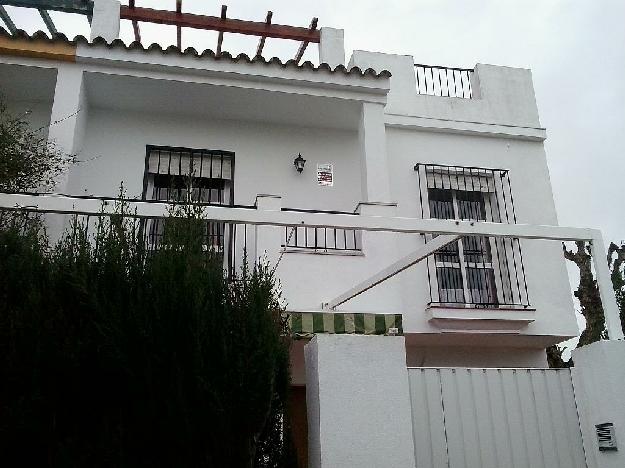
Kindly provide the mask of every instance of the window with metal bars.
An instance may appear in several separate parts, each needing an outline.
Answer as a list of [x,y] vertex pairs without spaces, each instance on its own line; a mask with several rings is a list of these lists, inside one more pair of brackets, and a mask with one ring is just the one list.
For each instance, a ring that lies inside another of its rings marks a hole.
[[[458,241],[448,245],[426,259],[430,291],[430,304],[437,305],[488,307],[529,307],[529,302],[520,239],[508,239],[485,236],[464,236]],[[450,219],[513,223],[516,219],[508,170],[467,167],[418,164],[414,167],[419,177],[420,197],[423,218]],[[425,242],[431,240],[435,236],[425,235]]]
[[[234,153],[220,150],[210,150],[147,145],[143,189],[143,199],[173,202],[186,202],[228,205],[233,204],[234,194],[233,174],[234,170]],[[208,250],[223,253],[229,236],[226,224],[222,222],[205,221],[205,245]],[[148,245],[152,248],[158,248],[162,241],[166,219],[153,219],[148,221],[145,227]]]

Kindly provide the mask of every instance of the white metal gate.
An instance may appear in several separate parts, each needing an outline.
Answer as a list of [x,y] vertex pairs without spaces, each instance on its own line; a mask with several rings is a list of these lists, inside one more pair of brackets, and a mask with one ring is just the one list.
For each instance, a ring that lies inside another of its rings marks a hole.
[[586,466],[570,370],[528,369],[410,368],[409,373],[416,462],[418,468],[508,468],[585,468]]

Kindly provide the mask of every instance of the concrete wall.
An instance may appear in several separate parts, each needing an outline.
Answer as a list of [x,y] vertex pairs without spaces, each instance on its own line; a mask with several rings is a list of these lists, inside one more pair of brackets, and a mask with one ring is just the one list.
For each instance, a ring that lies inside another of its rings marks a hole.
[[[543,144],[539,142],[468,135],[387,128],[387,149],[392,177],[392,198],[398,202],[397,215],[408,217],[421,217],[418,174],[412,168],[417,163],[484,167],[508,170],[514,197],[514,205],[518,223],[556,225],[557,219]],[[574,317],[570,287],[560,244],[554,241],[521,241],[526,278],[531,305],[537,309],[536,319],[523,333],[540,335],[553,333],[571,337],[579,333]],[[425,315],[417,312],[425,308],[429,295],[426,264],[422,263],[401,274],[403,298],[404,326],[406,330],[436,330],[427,323]],[[416,236],[399,236],[400,252],[404,255],[421,245],[422,239]],[[544,278],[549,278],[549,288],[545,287]]]
[[404,337],[326,335],[317,335],[306,347],[308,420],[309,424],[309,468],[351,467],[386,468],[411,468],[415,466],[414,458],[407,370],[404,363]]
[[[574,350],[572,357],[575,365],[572,371],[573,380],[588,468],[613,468],[625,466],[625,404],[624,400],[625,378],[625,341],[600,341]],[[618,451],[599,451],[595,425],[604,423],[614,423]]]
[[424,346],[409,346],[406,350],[406,362],[409,367],[478,367],[501,368],[516,368],[523,367],[544,368],[548,367],[545,349],[537,348],[511,348],[503,346],[493,347],[459,345],[455,346]]
[[[77,195],[115,196],[122,180],[129,196],[141,196],[146,144],[229,150],[236,153],[235,204],[253,204],[258,193],[280,194],[282,207],[353,211],[361,201],[360,212],[380,216],[420,217],[418,179],[412,167],[417,163],[488,167],[509,170],[518,223],[557,224],[543,143],[546,134],[540,125],[529,71],[483,65],[476,66],[473,78],[474,100],[416,95],[412,57],[355,51],[350,64],[364,68],[390,69],[393,74],[387,96],[388,81],[321,71],[283,70],[270,66],[194,59],[175,55],[80,46],[76,64],[60,64],[51,116],[66,116],[71,109],[81,109],[77,117],[63,122],[52,136],[70,151],[77,151],[80,164],[72,168],[62,191]],[[277,271],[290,309],[311,311],[420,246],[420,236],[379,233],[364,233],[362,255],[344,255],[284,253]],[[531,305],[536,308],[535,321],[516,335],[507,335],[492,348],[526,348],[525,359],[512,359],[516,365],[537,366],[545,361],[534,351],[578,333],[565,266],[558,243],[534,240],[521,242]],[[473,356],[489,354],[478,350],[491,338],[470,332],[451,342],[427,319],[428,283],[424,266],[416,266],[339,307],[341,311],[403,313],[405,330],[414,349],[432,346],[431,336],[441,340],[433,345],[475,350]],[[316,163],[334,163],[335,186],[319,187],[315,180]],[[302,175],[295,172],[292,161],[299,152],[308,161]],[[427,343],[413,339],[417,336],[429,336]],[[442,355],[435,362],[453,364]],[[279,259],[277,241],[271,256]]]
[[[625,408],[623,404],[625,341],[601,341],[573,351],[574,368],[570,369],[501,369],[497,365],[468,367],[417,367],[406,370],[404,363],[404,341],[402,337],[318,335],[305,347],[309,433],[309,462],[312,467],[338,466],[451,467],[552,467],[607,468],[624,466]],[[614,423],[617,450],[600,452],[594,425],[603,423]],[[412,427],[406,427],[406,412],[411,415]],[[412,459],[405,452],[411,445],[415,451]],[[404,399],[409,391],[410,401]]]
[[413,57],[408,55],[395,55],[355,50],[349,64],[362,68],[387,69],[392,73],[391,84],[386,112],[390,114],[435,119],[532,128],[541,128],[534,93],[530,70],[481,64],[476,65],[472,79],[473,99],[451,98],[441,98],[436,96],[420,95],[416,94],[416,82]]
[[[360,198],[360,173],[353,167],[358,158],[357,132],[303,127],[268,125],[259,122],[220,120],[163,113],[125,112],[95,108],[90,109],[83,149],[79,157],[86,162],[70,174],[69,192],[73,194],[116,195],[122,180],[130,196],[140,196],[142,190],[146,145],[181,146],[193,148],[226,150],[235,152],[235,203],[252,205],[258,193],[282,194],[282,205],[286,207],[353,211]],[[333,162],[336,182],[334,187],[319,187],[316,183],[316,163]],[[293,160],[300,151],[307,161],[304,173],[298,175],[293,166]]]

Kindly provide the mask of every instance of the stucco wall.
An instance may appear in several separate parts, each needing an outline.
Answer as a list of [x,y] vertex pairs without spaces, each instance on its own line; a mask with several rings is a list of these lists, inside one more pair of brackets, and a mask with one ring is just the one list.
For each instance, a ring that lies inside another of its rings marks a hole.
[[[69,190],[71,194],[117,195],[119,184],[123,181],[129,196],[141,196],[146,145],[182,146],[191,148],[228,150],[235,152],[235,204],[253,204],[257,193],[281,194],[284,207],[353,211],[360,198],[360,175],[358,169],[354,170],[353,164],[358,161],[358,141],[356,132],[305,127],[268,125],[258,122],[226,120],[212,120],[173,114],[133,112],[122,112],[90,107],[83,148],[79,157],[85,161],[70,174]],[[335,187],[319,187],[316,183],[316,163],[334,163]],[[307,161],[305,171],[300,175],[294,170],[293,160],[300,152]]]
[[[556,225],[557,219],[543,144],[539,142],[446,133],[414,131],[387,128],[387,148],[393,182],[392,187],[393,197],[398,203],[398,216],[421,217],[418,174],[412,169],[416,163],[485,167],[508,170],[514,198],[514,205],[518,223]],[[521,242],[525,272],[531,305],[537,309],[536,320],[522,333],[533,334],[556,334],[575,336],[578,331],[573,309],[570,287],[560,244],[552,241],[529,240]],[[405,330],[433,330],[422,312],[429,298],[427,271],[424,263],[401,273]],[[421,241],[418,236],[399,236],[400,251],[406,254],[420,245]],[[547,277],[549,286],[545,287]]]
[[[129,196],[141,196],[146,144],[229,150],[236,153],[235,204],[253,204],[257,193],[280,194],[282,207],[352,211],[360,201],[382,202],[386,205],[362,207],[368,215],[419,217],[420,211],[415,163],[446,164],[508,169],[518,223],[557,224],[543,144],[545,133],[540,124],[529,71],[484,65],[474,68],[474,99],[446,98],[416,95],[412,57],[356,51],[351,62],[356,66],[392,70],[391,89],[386,97],[388,81],[301,70],[280,70],[267,66],[193,60],[184,57],[88,47],[89,54],[72,64],[60,64],[53,110],[43,109],[32,117],[41,120],[50,114],[64,117],[77,107],[81,109],[77,118],[65,121],[57,133],[65,146],[77,149],[80,164],[72,168],[62,192],[78,195],[115,196],[122,180]],[[364,233],[362,256],[285,253],[277,270],[290,310],[314,310],[419,246],[420,236],[382,233]],[[522,331],[522,337],[504,335],[514,347],[535,347],[578,334],[564,262],[558,242],[522,241],[524,262],[531,305],[536,307],[536,321]],[[444,337],[427,319],[425,309],[429,297],[425,267],[416,266],[341,306],[339,310],[404,313],[404,332],[431,336],[426,344],[410,340],[411,346],[430,346],[432,337]],[[315,178],[316,163],[334,163],[335,187],[318,187]],[[478,346],[489,338],[468,334],[469,340],[453,340],[453,346]],[[301,175],[293,169],[292,159],[300,152],[308,164]],[[526,365],[534,365],[541,360],[528,354]],[[245,74],[245,82],[233,77],[233,72]],[[47,72],[38,81],[51,84]],[[278,241],[271,258],[277,259]]]
[[[625,385],[625,368],[622,364],[625,360],[625,341],[600,341],[574,350],[573,355],[574,366],[572,374],[587,462],[589,468],[613,468],[625,466],[625,406],[623,402],[623,389]],[[611,423],[614,425],[615,435],[618,451],[600,451],[596,433],[595,424]]]
[[496,347],[464,346],[431,346],[427,347],[406,347],[406,362],[409,367],[477,367],[500,368],[514,368],[523,367],[544,368],[548,367],[545,349],[529,348],[508,348],[504,346]]
[[310,468],[351,467],[379,467],[412,468],[416,465],[414,460],[408,375],[404,362],[404,337],[317,335],[305,348],[308,386],[306,395],[308,408],[309,438],[309,464]]

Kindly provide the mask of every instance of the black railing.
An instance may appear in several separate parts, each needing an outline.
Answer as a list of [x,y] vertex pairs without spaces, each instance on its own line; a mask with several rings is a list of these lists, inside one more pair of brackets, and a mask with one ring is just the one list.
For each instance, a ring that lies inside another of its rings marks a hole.
[[147,145],[146,150],[142,199],[175,202],[191,201],[195,203],[207,203],[225,205],[232,205],[234,198],[234,153],[228,151]]
[[[256,260],[256,255],[260,255],[256,248],[256,226],[243,223],[232,223],[210,220],[199,220],[203,227],[201,231],[201,244],[204,251],[221,256],[224,268],[227,272],[228,276],[232,278],[235,274],[239,274],[247,261],[250,268]],[[156,233],[147,229],[145,236],[145,244],[148,250],[156,250],[167,246],[163,234],[166,226],[173,218],[167,217],[163,218],[152,218],[142,221],[147,226],[159,226],[160,232]]]
[[452,97],[469,99],[473,98],[472,79],[474,71],[471,69],[455,68],[432,65],[415,64],[415,73],[417,93],[420,94],[444,97]]
[[[486,236],[463,236],[460,240],[449,245],[428,257],[426,261],[431,305],[486,307],[521,307],[526,308],[530,305],[520,240],[516,238],[498,238]],[[516,223],[516,215],[508,170],[426,164],[416,164],[415,169],[419,179],[421,212],[423,218],[458,219],[504,223]],[[433,235],[423,235],[425,242],[432,241]]]
[[284,235],[282,243],[282,247],[288,249],[297,249],[321,252],[330,252],[361,251],[361,234],[360,230],[325,227],[287,226],[284,230]]

